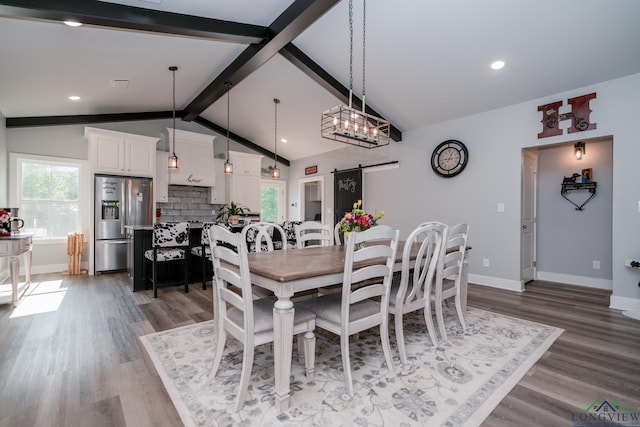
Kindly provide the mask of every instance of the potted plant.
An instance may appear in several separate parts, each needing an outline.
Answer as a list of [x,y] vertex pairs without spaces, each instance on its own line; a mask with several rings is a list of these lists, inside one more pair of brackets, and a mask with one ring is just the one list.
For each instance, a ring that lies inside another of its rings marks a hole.
[[224,205],[216,216],[216,220],[221,221],[227,221],[231,224],[239,224],[239,215],[243,214],[250,209],[244,208],[232,201],[229,205]]

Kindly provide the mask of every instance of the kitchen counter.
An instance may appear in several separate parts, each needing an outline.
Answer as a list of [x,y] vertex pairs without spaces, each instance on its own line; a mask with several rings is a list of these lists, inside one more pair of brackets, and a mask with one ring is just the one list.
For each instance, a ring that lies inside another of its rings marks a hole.
[[[125,229],[132,230],[153,230],[153,225],[125,225]],[[201,229],[203,225],[203,222],[191,222],[190,224],[190,228],[195,229]]]

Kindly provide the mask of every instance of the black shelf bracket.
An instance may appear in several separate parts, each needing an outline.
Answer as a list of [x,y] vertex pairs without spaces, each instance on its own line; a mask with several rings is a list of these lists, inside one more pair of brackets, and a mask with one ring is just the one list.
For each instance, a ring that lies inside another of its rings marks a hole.
[[[580,182],[563,182],[561,185],[561,196],[574,205],[576,210],[582,211],[584,206],[596,195],[597,182],[588,182],[584,183]],[[583,203],[579,205],[567,197],[567,194],[572,191],[576,191],[579,190],[586,190],[591,194]]]

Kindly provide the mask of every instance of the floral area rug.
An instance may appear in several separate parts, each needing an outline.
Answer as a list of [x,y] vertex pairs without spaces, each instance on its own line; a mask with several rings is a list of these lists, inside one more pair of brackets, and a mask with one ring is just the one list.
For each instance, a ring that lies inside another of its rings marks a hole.
[[210,376],[216,338],[213,321],[209,321],[143,336],[142,341],[183,421],[186,426],[417,426],[478,426],[544,353],[564,330],[553,327],[468,307],[466,313],[467,331],[462,330],[453,309],[445,314],[449,341],[433,347],[425,331],[424,318],[420,312],[405,316],[405,333],[410,366],[402,370],[391,325],[395,375],[390,375],[385,364],[377,327],[352,338],[350,348],[355,396],[349,397],[344,387],[339,339],[321,332],[317,334],[315,374],[311,381],[304,376],[304,363],[298,360],[294,344],[290,408],[279,415],[274,408],[273,356],[270,345],[259,346],[256,350],[248,396],[243,409],[236,414],[233,409],[241,372],[242,345],[229,337],[219,371],[215,377]]

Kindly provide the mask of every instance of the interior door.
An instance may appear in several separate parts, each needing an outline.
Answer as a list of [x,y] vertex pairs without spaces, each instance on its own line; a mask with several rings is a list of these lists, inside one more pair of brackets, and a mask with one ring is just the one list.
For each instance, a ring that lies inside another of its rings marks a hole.
[[315,177],[299,179],[300,209],[300,220],[304,221],[311,220],[325,223],[324,212],[324,176],[317,176]]
[[536,253],[536,220],[536,190],[537,162],[538,158],[537,153],[531,150],[523,150],[522,177],[521,222],[521,279],[523,283],[530,281],[535,279],[536,271],[535,259]]

